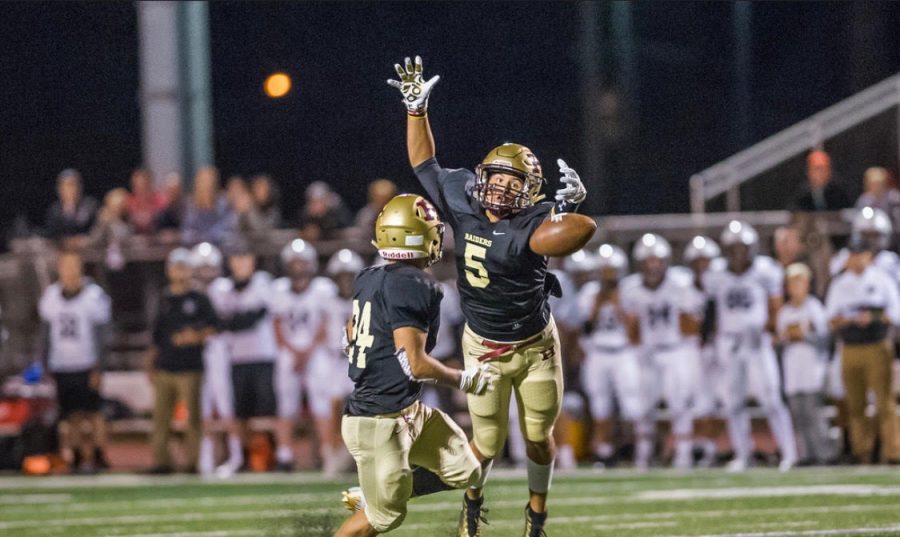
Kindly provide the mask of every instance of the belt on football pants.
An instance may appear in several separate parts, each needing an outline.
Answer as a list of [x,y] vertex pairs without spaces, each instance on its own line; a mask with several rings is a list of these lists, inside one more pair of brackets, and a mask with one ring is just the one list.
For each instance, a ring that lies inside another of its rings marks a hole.
[[483,363],[497,359],[501,356],[509,352],[513,352],[537,342],[541,340],[544,334],[541,332],[521,342],[513,343],[506,343],[496,342],[485,339],[480,344],[493,350],[478,356],[478,361]]

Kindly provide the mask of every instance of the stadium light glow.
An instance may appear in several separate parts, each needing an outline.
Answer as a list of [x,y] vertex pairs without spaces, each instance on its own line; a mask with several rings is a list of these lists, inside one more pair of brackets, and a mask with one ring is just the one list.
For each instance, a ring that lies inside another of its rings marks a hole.
[[292,84],[290,76],[283,72],[277,72],[269,75],[264,82],[264,91],[268,97],[275,99],[284,97],[291,90]]

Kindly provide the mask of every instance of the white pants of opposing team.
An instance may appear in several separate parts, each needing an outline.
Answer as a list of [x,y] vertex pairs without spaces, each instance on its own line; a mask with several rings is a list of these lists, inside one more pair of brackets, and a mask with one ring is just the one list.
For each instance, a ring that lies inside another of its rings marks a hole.
[[346,360],[342,360],[324,350],[314,352],[302,373],[294,370],[294,356],[289,352],[282,350],[279,354],[276,363],[275,387],[277,400],[277,412],[279,417],[294,417],[298,415],[302,396],[305,389],[312,416],[318,420],[332,417],[333,401],[344,397],[352,391],[352,385],[347,373]]
[[[639,423],[637,428],[639,444],[645,443],[655,430],[655,407],[661,399],[665,404],[670,416],[672,434],[675,440],[674,466],[678,468],[689,468],[692,464],[692,456],[693,412],[691,407],[692,397],[696,390],[695,383],[699,366],[699,349],[693,346],[684,344],[666,348],[651,349],[645,355],[642,383],[646,399],[645,403],[650,415]],[[645,444],[637,446],[639,451],[646,451]]]
[[717,351],[723,366],[723,380],[725,384],[724,399],[725,410],[728,417],[728,426],[736,460],[746,464],[750,459],[752,451],[751,425],[746,403],[747,398],[752,396],[765,412],[770,429],[781,452],[783,462],[789,466],[796,462],[797,451],[790,414],[781,396],[781,380],[776,356],[769,335],[724,334],[717,337]]
[[234,411],[233,390],[231,374],[231,364],[228,354],[227,342],[217,335],[208,339],[203,353],[204,363],[204,370],[201,405],[203,418],[208,420],[215,414],[222,419],[230,419],[234,417]]
[[590,405],[590,412],[593,420],[605,420],[611,417],[614,401],[618,404],[623,420],[636,422],[644,413],[641,397],[640,369],[637,357],[633,350],[627,347],[620,350],[612,350],[608,352],[593,351],[586,355],[581,371],[581,383]]

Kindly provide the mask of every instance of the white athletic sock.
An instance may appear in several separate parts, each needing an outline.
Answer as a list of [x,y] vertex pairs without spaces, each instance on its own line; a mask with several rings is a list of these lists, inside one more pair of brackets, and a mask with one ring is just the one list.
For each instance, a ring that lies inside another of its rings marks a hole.
[[240,437],[236,435],[229,435],[228,440],[228,449],[229,451],[228,464],[235,467],[242,466],[244,461],[243,452],[243,448]]
[[277,447],[276,452],[276,459],[279,464],[289,464],[293,462],[293,451],[290,446],[282,445]]
[[614,450],[613,446],[609,443],[604,442],[597,445],[595,450],[595,454],[598,458],[605,459],[611,458],[614,454]]
[[692,467],[693,457],[692,451],[693,447],[692,442],[688,439],[680,439],[676,441],[675,450],[675,454],[673,463],[675,467],[683,469]]
[[482,469],[481,478],[474,484],[469,488],[478,489],[483,489],[493,465],[493,458],[485,463],[482,463]]
[[214,451],[214,443],[212,437],[204,437],[201,441],[198,460],[198,469],[201,475],[208,475],[212,474],[215,468]]
[[730,414],[727,419],[728,431],[729,435],[736,458],[749,463],[752,453],[752,443],[749,413],[744,408]]
[[529,490],[541,494],[546,494],[549,490],[551,485],[554,465],[554,461],[547,465],[543,465],[536,463],[530,459],[527,459],[527,470]]
[[785,405],[777,404],[767,412],[768,423],[771,430],[782,455],[782,459],[794,462],[798,460],[796,440],[794,434],[792,419]]
[[635,466],[640,469],[646,469],[649,465],[650,460],[653,452],[653,441],[649,438],[638,438],[636,443],[635,452]]
[[558,446],[557,453],[557,458],[559,469],[567,470],[574,469],[578,466],[574,454],[573,446],[567,444]]
[[704,458],[712,458],[716,456],[717,450],[717,446],[715,442],[711,439],[706,438],[699,441],[697,445],[702,449]]

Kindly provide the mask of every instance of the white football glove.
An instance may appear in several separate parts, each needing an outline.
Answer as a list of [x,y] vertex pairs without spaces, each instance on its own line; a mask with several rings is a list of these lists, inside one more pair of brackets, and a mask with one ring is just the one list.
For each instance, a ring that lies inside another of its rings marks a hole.
[[555,197],[557,204],[557,212],[569,212],[574,211],[577,207],[586,197],[586,190],[576,171],[568,166],[562,159],[558,159],[557,163],[563,176],[559,180],[565,185],[557,190]]
[[395,355],[404,373],[408,378],[410,380],[414,382],[430,384],[435,384],[438,380],[429,378],[419,379],[414,376],[411,370],[411,368],[405,348],[401,347],[397,351]]
[[388,79],[387,84],[400,90],[409,114],[416,115],[424,115],[427,110],[428,98],[433,87],[441,78],[437,75],[425,82],[422,75],[423,68],[421,57],[416,56],[414,65],[409,57],[405,57],[405,67],[395,63],[396,71],[400,80]]
[[486,363],[482,365],[468,368],[462,371],[460,380],[459,389],[464,392],[476,395],[480,395],[493,390],[494,386],[495,377]]

